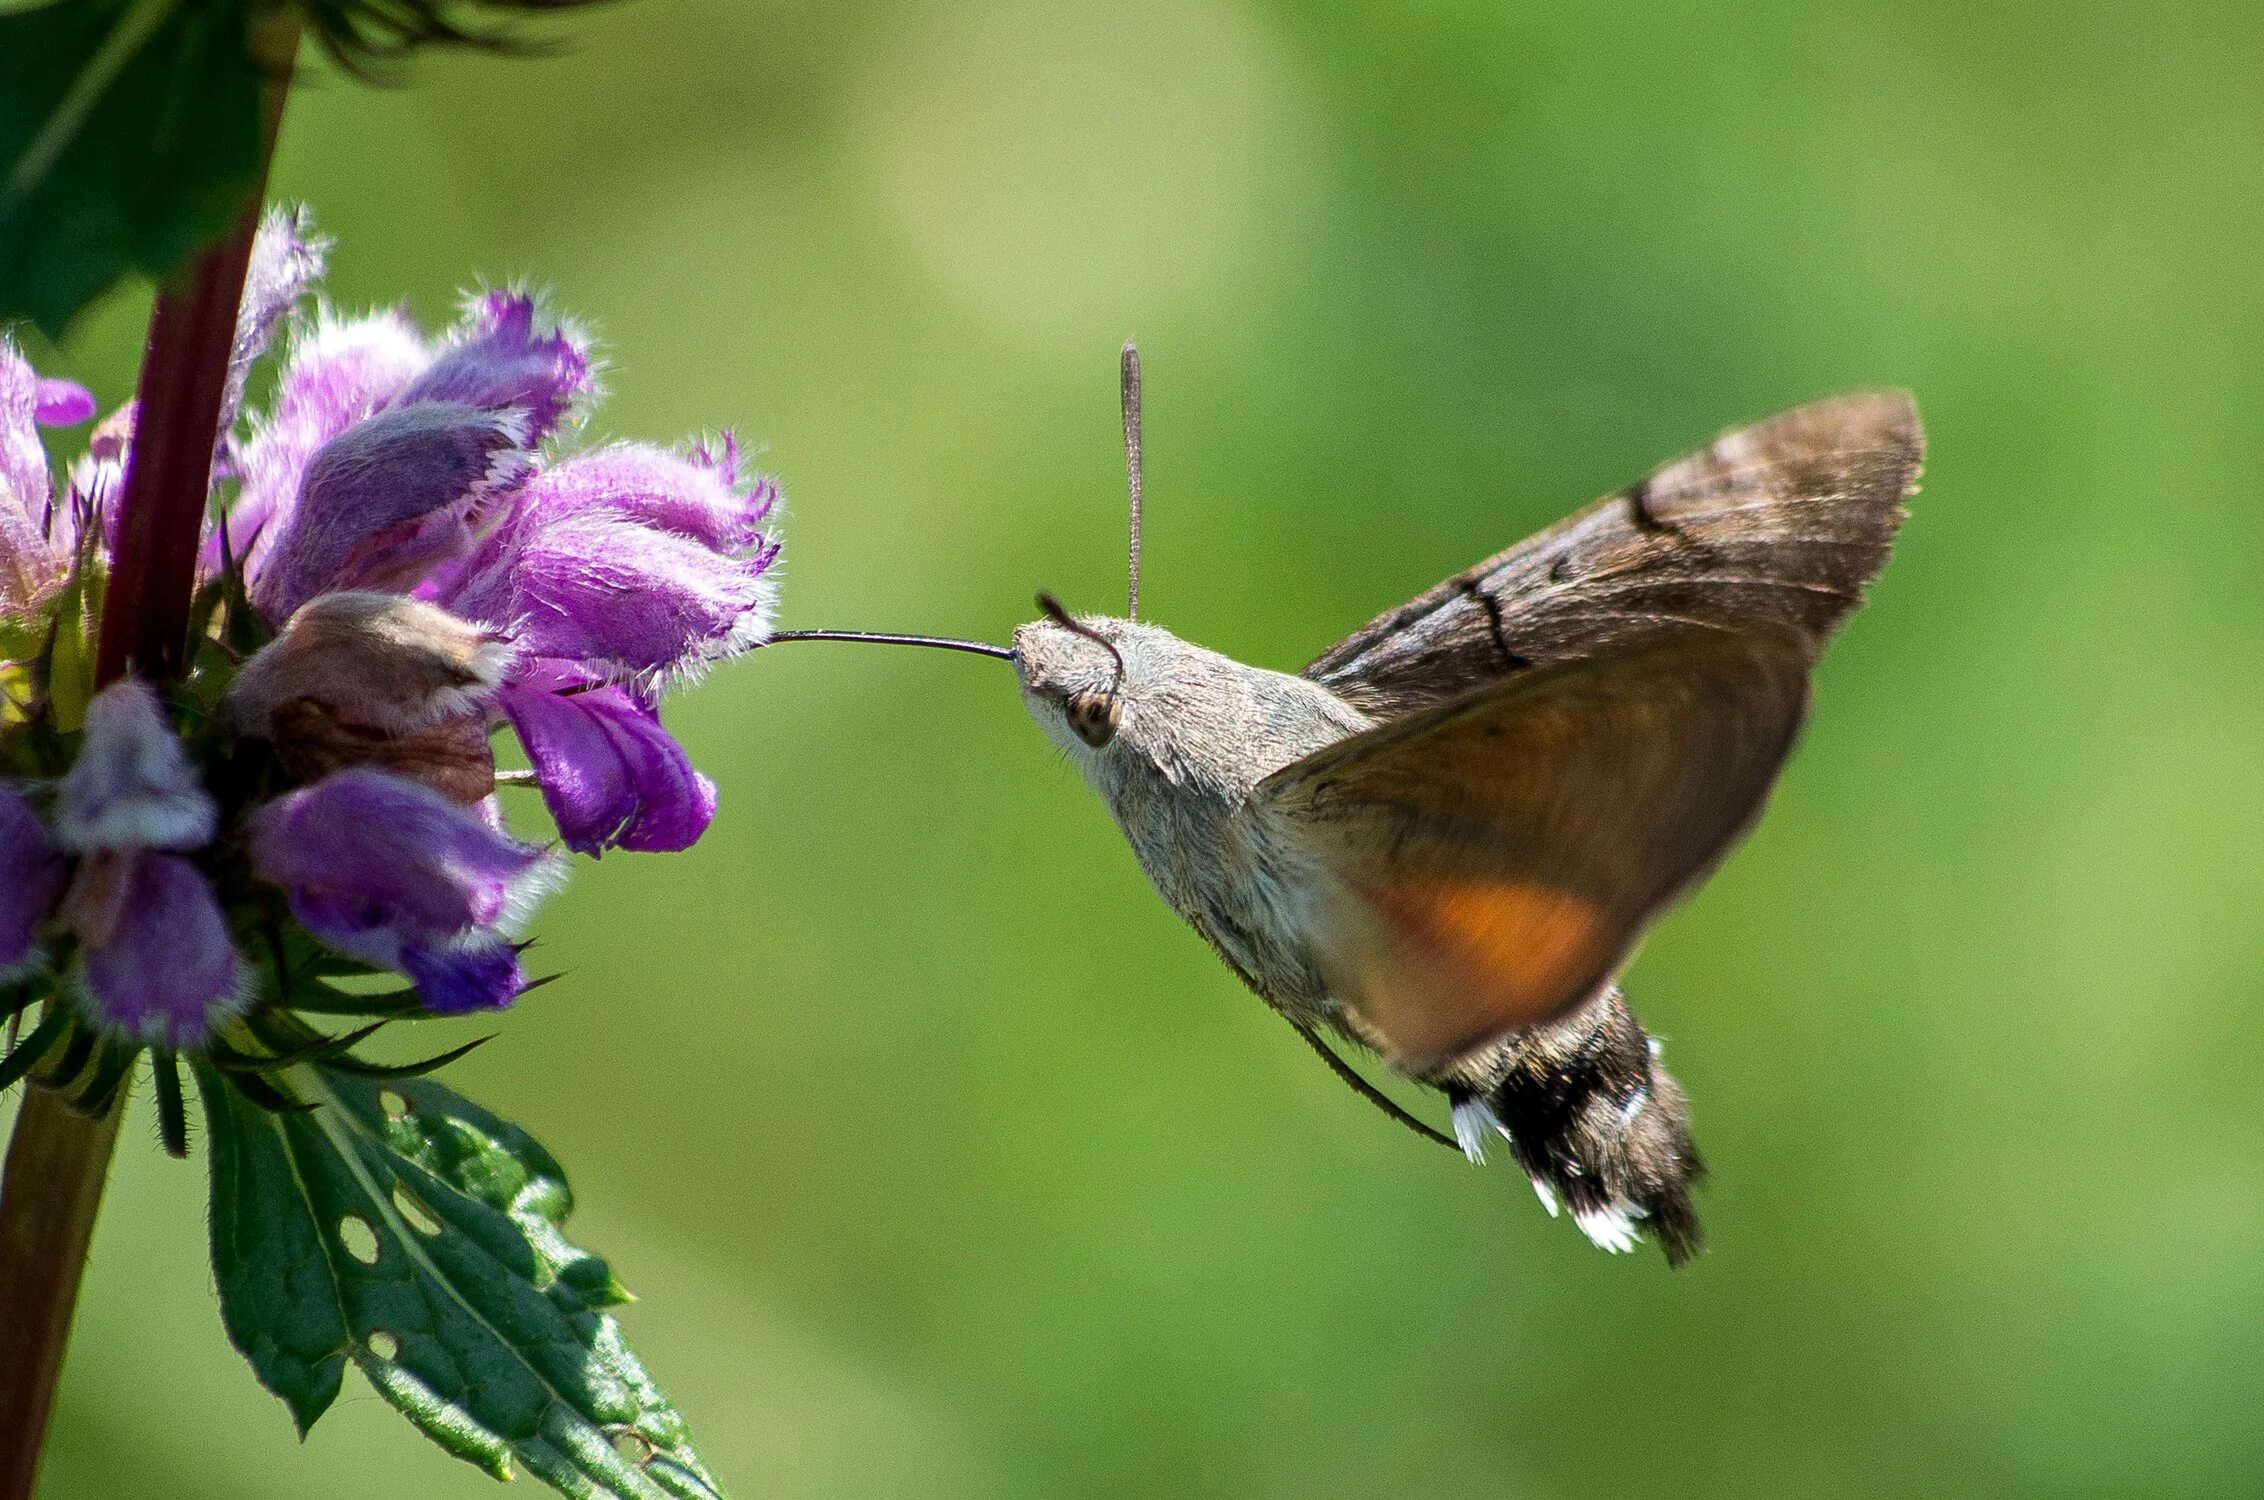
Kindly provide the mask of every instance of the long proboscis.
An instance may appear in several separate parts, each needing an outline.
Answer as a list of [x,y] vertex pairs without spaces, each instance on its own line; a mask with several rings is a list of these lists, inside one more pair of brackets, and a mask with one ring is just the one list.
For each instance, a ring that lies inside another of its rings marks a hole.
[[791,641],[832,641],[927,647],[1014,661],[1014,652],[1009,648],[972,640],[917,634],[831,630],[777,631],[758,644],[765,646]]

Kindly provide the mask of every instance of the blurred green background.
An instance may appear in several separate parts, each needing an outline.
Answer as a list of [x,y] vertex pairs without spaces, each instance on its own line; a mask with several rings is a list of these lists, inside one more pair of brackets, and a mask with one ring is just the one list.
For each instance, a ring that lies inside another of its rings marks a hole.
[[[602,332],[613,368],[595,432],[665,439],[726,421],[765,445],[790,501],[785,624],[1005,634],[1040,585],[1094,610],[1122,597],[1115,349],[1137,334],[1149,367],[1150,612],[1244,660],[1292,668],[1365,617],[1735,422],[1851,385],[1905,384],[1918,393],[1933,452],[1898,558],[1822,670],[1816,721],[1757,837],[1647,948],[1629,986],[1696,1101],[1713,1252],[1687,1273],[1593,1251],[1504,1165],[1473,1171],[1349,1095],[1153,898],[1104,814],[1028,723],[998,666],[934,654],[801,646],[728,665],[669,716],[724,794],[714,831],[689,855],[586,861],[540,923],[545,958],[568,971],[451,1078],[541,1135],[576,1172],[579,1232],[643,1294],[625,1324],[736,1494],[775,1497],[2251,1494],[2264,1465],[2264,829],[2263,444],[2264,13],[2249,5],[1742,5],[640,2],[574,17],[552,59],[430,58],[387,93],[317,75],[293,100],[274,181],[337,236],[331,294],[444,319],[461,284],[531,276]],[[222,1340],[203,1256],[201,1167],[165,1162],[139,1112],[122,1152],[62,1393],[48,1497],[486,1497],[490,1482],[428,1447],[357,1380],[304,1447]],[[108,401],[127,394],[146,293],[105,304],[64,351]]]

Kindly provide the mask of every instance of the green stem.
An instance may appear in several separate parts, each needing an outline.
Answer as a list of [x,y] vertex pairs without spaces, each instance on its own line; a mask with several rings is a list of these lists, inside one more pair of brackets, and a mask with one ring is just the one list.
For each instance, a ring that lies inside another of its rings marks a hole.
[[[180,670],[233,331],[264,191],[265,159],[271,153],[300,33],[295,9],[265,7],[252,21],[247,45],[267,73],[263,166],[229,238],[195,257],[181,281],[158,291],[139,385],[137,427],[121,500],[120,525],[97,654],[97,685],[132,671],[160,681]],[[27,1083],[0,1180],[0,1500],[30,1500],[77,1298],[122,1113],[124,1091],[101,1116],[74,1113],[58,1092]]]

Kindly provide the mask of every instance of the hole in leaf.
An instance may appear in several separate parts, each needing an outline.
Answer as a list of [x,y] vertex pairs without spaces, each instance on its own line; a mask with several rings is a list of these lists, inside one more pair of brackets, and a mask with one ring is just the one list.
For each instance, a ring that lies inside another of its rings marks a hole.
[[375,1265],[379,1259],[380,1247],[377,1235],[369,1221],[358,1215],[349,1214],[341,1218],[338,1228],[339,1239],[343,1247],[352,1258],[364,1265]]
[[408,1101],[399,1093],[390,1089],[384,1089],[379,1092],[379,1101],[382,1111],[389,1120],[399,1122],[407,1119],[411,1111]]
[[612,1436],[612,1446],[617,1457],[630,1464],[641,1467],[652,1458],[656,1450],[652,1442],[634,1430],[623,1428],[615,1431]]
[[371,1331],[366,1340],[367,1346],[371,1353],[380,1359],[391,1362],[399,1356],[399,1340],[392,1332],[381,1329]]
[[430,1237],[443,1233],[443,1226],[428,1206],[403,1184],[396,1182],[392,1189],[392,1200],[396,1209],[407,1222],[420,1233]]

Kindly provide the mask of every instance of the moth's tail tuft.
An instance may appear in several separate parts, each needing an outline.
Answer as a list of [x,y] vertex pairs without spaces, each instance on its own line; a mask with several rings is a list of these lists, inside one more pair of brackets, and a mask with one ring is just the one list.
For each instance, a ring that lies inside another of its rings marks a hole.
[[1690,1190],[1705,1168],[1690,1138],[1688,1102],[1680,1086],[1657,1061],[1657,1051],[1616,987],[1559,1021],[1462,1060],[1448,1089],[1455,1101],[1455,1136],[1475,1160],[1489,1131],[1503,1135],[1552,1217],[1564,1206],[1592,1243],[1615,1253],[1631,1250],[1644,1230],[1656,1235],[1671,1267],[1685,1265],[1704,1245]]

